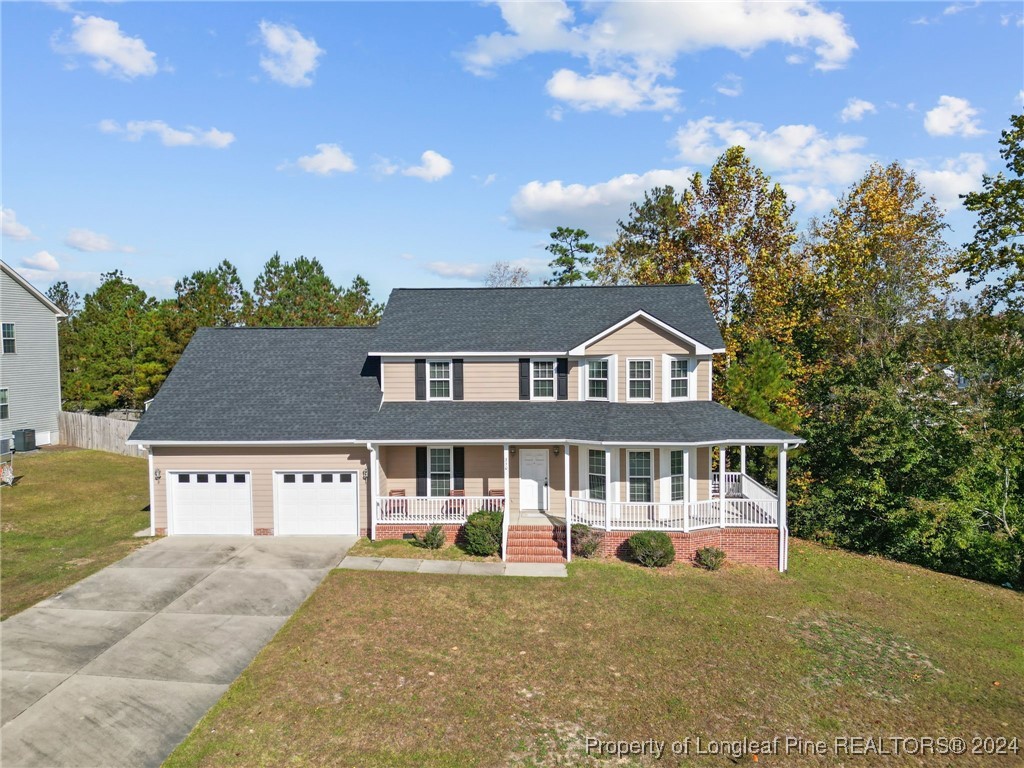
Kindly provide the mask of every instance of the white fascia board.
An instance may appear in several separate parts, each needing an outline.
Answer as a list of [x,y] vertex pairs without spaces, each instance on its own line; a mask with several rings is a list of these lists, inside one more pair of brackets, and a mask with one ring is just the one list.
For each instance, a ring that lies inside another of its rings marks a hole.
[[166,447],[177,446],[185,447],[190,446],[279,446],[283,447],[292,446],[354,446],[365,445],[366,440],[303,440],[231,441],[220,440],[206,441],[160,440],[131,440],[126,441],[126,445]]
[[[450,445],[454,443],[462,445],[528,445],[543,444],[558,445],[569,444],[610,446],[619,447],[712,447],[720,445],[738,445],[794,448],[805,443],[805,439],[775,440],[760,440],[738,439],[725,437],[707,441],[597,441],[572,438],[555,438],[547,437],[508,439],[501,438],[487,439],[462,439],[456,438],[434,439],[420,439],[412,437],[400,439],[373,440],[374,445]],[[288,447],[293,446],[366,446],[367,440],[245,441],[151,441],[129,440],[125,444],[148,447],[171,447],[210,446],[215,447],[250,446]]]
[[416,359],[435,358],[446,359],[472,357],[497,358],[526,357],[564,357],[569,354],[565,350],[557,351],[471,351],[419,352],[379,352],[371,351],[366,354],[371,357],[394,358],[411,361]]
[[667,324],[642,310],[638,311],[627,317],[584,342],[569,350],[569,355],[584,355],[587,347],[628,324],[638,319],[643,319],[655,325],[666,332],[694,347],[694,354],[705,355],[725,352],[725,348],[715,349],[711,348],[687,335],[676,328]]

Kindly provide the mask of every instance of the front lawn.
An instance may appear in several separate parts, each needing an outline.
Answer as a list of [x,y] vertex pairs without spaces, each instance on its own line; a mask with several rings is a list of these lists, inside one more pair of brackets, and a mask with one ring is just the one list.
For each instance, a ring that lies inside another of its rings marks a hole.
[[149,525],[147,460],[94,451],[54,448],[14,457],[16,485],[0,489],[0,561],[0,615],[5,618],[24,609],[120,559],[147,540],[132,538],[135,532]]
[[[618,562],[573,562],[569,579],[489,578],[335,570],[168,760],[170,766],[350,765],[355,766],[571,766],[588,764],[584,739],[664,740],[799,737],[830,740],[838,736],[1024,736],[1024,595],[884,560],[854,555],[793,541],[789,575],[741,566],[711,573],[680,565],[661,573]],[[852,764],[1020,764],[1020,758],[946,757],[859,759]],[[832,754],[825,759],[805,756],[761,757],[763,765],[851,763]],[[667,754],[655,764],[733,765],[721,756],[691,760]],[[650,760],[600,761],[595,765],[655,765]]]
[[446,545],[439,549],[433,550],[422,547],[412,540],[384,539],[373,541],[366,539],[360,539],[348,552],[350,556],[400,558],[432,560],[455,560],[462,561],[495,562],[500,561],[500,556],[480,557],[469,554],[458,545]]

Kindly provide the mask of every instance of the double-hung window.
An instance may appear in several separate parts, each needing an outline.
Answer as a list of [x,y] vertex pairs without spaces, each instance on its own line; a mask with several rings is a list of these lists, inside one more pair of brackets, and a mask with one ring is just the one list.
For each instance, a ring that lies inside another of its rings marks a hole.
[[605,400],[609,398],[609,361],[606,359],[592,359],[587,362],[587,398],[592,399]]
[[672,399],[687,399],[690,397],[689,388],[689,360],[685,358],[680,359],[672,358],[669,362],[669,397]]
[[0,326],[2,329],[2,351],[6,354],[12,354],[16,352],[15,327],[14,323],[2,323]]
[[9,410],[8,389],[3,387],[0,391],[0,419],[7,419],[10,417]]
[[452,398],[451,361],[429,361],[428,366],[428,400],[448,400]]
[[588,476],[589,498],[596,500],[606,500],[607,496],[606,491],[606,455],[604,450],[589,450]]
[[631,359],[627,361],[628,367],[628,400],[653,400],[653,360],[647,359]]
[[533,360],[531,369],[532,375],[531,391],[533,399],[555,399],[555,360]]
[[429,496],[434,497],[449,497],[452,486],[452,453],[450,448],[436,448],[430,447],[429,452]]
[[671,497],[671,501],[686,501],[686,487],[687,483],[685,454],[685,450],[673,450],[670,455]]
[[628,451],[628,479],[629,501],[644,503],[652,501],[652,460],[650,451]]

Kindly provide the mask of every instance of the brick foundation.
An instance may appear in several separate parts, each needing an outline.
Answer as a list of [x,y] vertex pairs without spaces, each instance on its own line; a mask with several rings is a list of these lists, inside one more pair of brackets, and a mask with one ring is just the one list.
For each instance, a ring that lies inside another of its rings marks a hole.
[[[714,528],[687,533],[667,532],[675,548],[677,562],[693,562],[697,549],[710,546],[722,549],[726,554],[728,562],[752,565],[774,569],[778,569],[778,530],[774,528]],[[636,531],[613,531],[605,534],[602,549],[602,555],[630,559],[630,552],[626,541]]]
[[274,535],[272,528],[254,528],[254,536],[270,536]]
[[155,531],[155,535],[158,536],[166,536],[167,534],[167,529],[165,528],[156,528]]
[[[394,524],[378,524],[376,528],[376,539],[402,539],[411,534],[422,534],[431,528],[431,525],[419,524],[398,525]],[[454,524],[442,525],[445,535],[446,544],[450,545],[461,539],[463,526]]]

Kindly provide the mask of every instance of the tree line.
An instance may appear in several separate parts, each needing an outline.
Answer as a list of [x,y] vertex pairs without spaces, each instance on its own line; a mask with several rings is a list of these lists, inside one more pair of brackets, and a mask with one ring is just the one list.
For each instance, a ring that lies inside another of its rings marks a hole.
[[[959,248],[950,245],[944,212],[911,171],[897,163],[874,165],[837,200],[829,212],[799,231],[786,192],[751,162],[741,146],[728,149],[704,175],[695,172],[684,189],[656,188],[632,205],[611,243],[599,247],[582,228],[560,227],[551,233],[552,274],[546,285],[701,283],[724,335],[727,353],[716,363],[715,400],[805,438],[806,445],[793,453],[789,481],[791,531],[800,536],[858,551],[883,555],[963,576],[1024,588],[1024,129],[1024,116],[1014,115],[999,144],[1007,171],[984,177],[981,191],[962,196],[966,210],[976,215],[973,240]],[[487,277],[490,284],[525,284],[525,271],[499,262]],[[751,463],[764,480],[774,481],[775,457],[762,454]],[[956,300],[957,286],[977,291],[971,300]]]
[[103,274],[98,289],[82,298],[64,282],[54,283],[45,294],[69,316],[58,326],[63,409],[102,412],[123,408],[142,409],[144,402],[155,395],[198,327],[258,327],[375,325],[383,308],[371,298],[369,283],[358,274],[347,288],[334,283],[318,260],[300,257],[289,263],[276,253],[266,263],[250,291],[243,284],[234,265],[225,260],[212,269],[196,271],[176,282],[174,299],[157,300],[118,270]]

